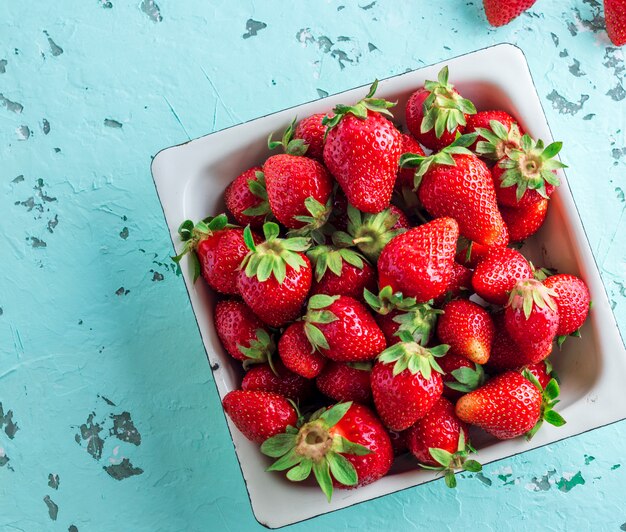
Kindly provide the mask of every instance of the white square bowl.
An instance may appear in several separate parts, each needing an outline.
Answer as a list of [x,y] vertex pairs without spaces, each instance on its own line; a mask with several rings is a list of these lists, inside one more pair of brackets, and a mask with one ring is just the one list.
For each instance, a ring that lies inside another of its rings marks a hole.
[[[594,307],[582,331],[582,338],[569,340],[552,358],[562,383],[562,401],[558,409],[569,422],[559,429],[546,424],[530,443],[522,438],[501,442],[490,439],[480,442],[480,461],[484,464],[536,448],[626,418],[623,383],[626,379],[626,353],[565,175],[560,172],[562,184],[552,198],[546,221],[540,231],[527,242],[524,252],[535,264],[557,268],[560,272],[581,275],[589,287]],[[367,93],[367,85],[244,123],[160,152],[153,161],[152,172],[174,246],[179,250],[181,245],[177,232],[178,225],[185,219],[197,220],[224,211],[223,192],[227,185],[245,169],[262,163],[269,155],[266,140],[269,134],[282,132],[295,116],[302,118],[315,113],[327,112],[337,104],[357,101]],[[481,110],[496,108],[510,112],[532,136],[551,143],[552,137],[523,53],[514,45],[502,44],[380,81],[377,96],[399,101],[394,113],[399,121],[404,121],[404,106],[410,94],[427,79],[435,79],[443,64],[449,65],[451,82]],[[292,485],[279,474],[263,471],[270,462],[227,420],[255,516],[265,527],[276,528],[433,480],[434,473],[399,467],[374,484],[355,490],[336,490],[330,505],[316,485]],[[239,386],[241,374],[235,362],[224,352],[213,326],[214,296],[203,282],[193,283],[186,258],[182,263],[183,275],[211,366],[220,397]],[[567,144],[562,153],[567,159]]]

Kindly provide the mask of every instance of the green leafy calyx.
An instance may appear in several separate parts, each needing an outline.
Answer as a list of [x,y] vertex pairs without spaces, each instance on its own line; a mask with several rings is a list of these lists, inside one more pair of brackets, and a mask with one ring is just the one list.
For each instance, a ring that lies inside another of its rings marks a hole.
[[499,160],[509,155],[512,150],[520,149],[522,136],[519,127],[516,123],[512,123],[509,128],[497,120],[491,120],[489,124],[490,128],[476,128],[476,132],[485,140],[479,140],[476,145],[476,152],[482,157],[493,160]]
[[326,245],[319,245],[310,249],[306,254],[314,266],[316,279],[319,283],[328,270],[337,276],[340,276],[343,270],[343,262],[349,264],[359,269],[363,269],[365,261],[364,257],[360,254],[352,249]]
[[282,147],[285,153],[289,155],[300,156],[304,156],[308,148],[308,144],[302,139],[294,139],[293,137],[295,130],[295,126],[297,118],[294,118],[290,125],[286,129],[283,134],[281,141],[273,141],[272,139],[273,133],[268,138],[268,146],[270,150]]
[[421,373],[422,377],[428,381],[431,377],[433,370],[441,374],[445,373],[436,361],[436,358],[441,357],[448,351],[449,345],[441,345],[431,348],[427,348],[414,341],[412,335],[406,331],[402,331],[399,335],[402,342],[389,347],[378,356],[378,360],[383,363],[390,364],[394,364],[393,373],[394,376],[406,370],[413,374]]
[[557,307],[553,298],[557,296],[556,292],[552,289],[547,287],[540,281],[533,279],[525,279],[517,282],[510,294],[508,304],[515,310],[522,310],[526,319],[530,319],[529,318],[535,305],[541,309],[548,307],[556,312]]
[[250,340],[248,348],[238,344],[237,347],[239,350],[246,358],[243,363],[244,369],[248,369],[252,365],[260,363],[268,362],[275,374],[275,372],[272,361],[272,355],[275,351],[276,347],[272,336],[264,329],[257,329],[255,332],[255,339]]
[[309,214],[305,215],[295,215],[294,219],[305,224],[303,227],[289,231],[288,236],[302,237],[309,238],[315,243],[322,244],[326,242],[326,235],[331,231],[326,224],[332,211],[332,196],[327,202],[325,206],[311,196],[306,198],[304,204]]
[[445,382],[445,386],[451,389],[464,393],[468,393],[475,390],[483,385],[486,380],[484,369],[480,364],[474,364],[475,368],[463,367],[451,371],[450,375],[456,380]]
[[554,406],[560,402],[558,398],[560,393],[559,385],[556,379],[551,378],[544,390],[538,380],[528,369],[524,369],[522,373],[524,377],[530,381],[538,390],[542,396],[541,412],[538,420],[534,427],[526,434],[527,441],[531,439],[541,427],[544,421],[554,426],[559,427],[565,424],[566,420],[557,412],[553,410]]
[[260,200],[257,204],[244,210],[242,213],[248,216],[266,216],[272,213],[271,211],[268,199],[264,173],[260,171],[255,171],[255,179],[249,179],[247,183],[249,191]]
[[332,296],[321,294],[317,294],[310,298],[308,304],[307,313],[304,318],[304,330],[308,340],[312,347],[312,350],[327,350],[330,348],[327,340],[322,331],[318,326],[320,324],[326,324],[334,322],[338,319],[336,315],[326,308],[332,305],[341,296]]

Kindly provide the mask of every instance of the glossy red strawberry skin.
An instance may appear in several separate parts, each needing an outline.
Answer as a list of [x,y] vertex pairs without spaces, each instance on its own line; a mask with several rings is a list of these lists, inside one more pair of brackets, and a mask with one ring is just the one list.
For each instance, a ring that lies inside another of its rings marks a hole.
[[292,372],[286,368],[280,360],[274,360],[273,364],[277,374],[275,374],[268,363],[254,366],[245,373],[241,385],[241,389],[245,391],[261,391],[273,393],[281,395],[294,401],[302,402],[307,400],[312,395],[312,381]]
[[415,297],[418,302],[424,302],[442,295],[452,279],[454,258],[458,236],[458,224],[453,218],[440,218],[410,230],[395,237],[385,246],[378,261],[379,277],[379,287],[391,286],[394,293],[400,291],[406,297]]
[[279,340],[278,345],[278,353],[284,365],[291,371],[307,379],[313,379],[319,375],[328,361],[325,357],[318,352],[313,350],[305,334],[303,322],[295,322],[288,327]]
[[517,17],[535,4],[536,0],[483,0],[483,3],[487,19],[490,24],[495,27],[499,27],[507,24]]
[[282,395],[260,391],[248,391],[237,390],[227,393],[222,402],[224,410],[241,433],[248,439],[258,444],[275,435],[284,432],[289,425],[295,426],[297,419],[297,415],[292,405]]
[[289,228],[302,228],[306,223],[295,219],[296,216],[306,216],[310,214],[305,206],[305,199],[312,197],[324,206],[332,194],[332,178],[320,163],[307,157],[284,154],[279,154],[270,157],[263,165],[269,202],[272,212],[279,222]]
[[249,225],[254,229],[260,229],[265,219],[264,215],[249,216],[242,212],[248,209],[257,206],[263,201],[251,192],[249,186],[249,181],[257,181],[256,172],[261,172],[263,167],[257,166],[247,170],[238,176],[227,188],[225,192],[225,202],[228,210],[239,225],[244,226]]
[[509,231],[509,237],[511,242],[520,242],[531,236],[540,228],[544,221],[548,210],[549,200],[543,199],[527,207],[508,207],[500,206],[500,211]]
[[536,378],[543,389],[545,389],[549,382],[552,378],[551,374],[548,373],[545,361],[540,362],[535,364],[531,364],[517,368],[515,370],[521,373],[526,370],[527,370]]
[[425,379],[420,372],[413,374],[407,369],[394,376],[393,371],[394,364],[388,364],[378,361],[373,366],[371,377],[372,394],[377,411],[386,427],[395,431],[401,431],[408,428],[424,416],[441,396],[443,391],[443,382],[440,374],[433,371],[429,379]]
[[[491,130],[490,122],[494,120],[499,122],[505,126],[507,130],[510,130],[512,124],[517,124],[517,120],[509,114],[501,110],[487,110],[485,111],[480,111],[473,115],[469,115],[467,118],[467,122],[464,133],[470,133],[475,132],[477,128],[482,128]],[[469,148],[470,150],[475,151],[477,142],[486,140],[485,138],[479,135],[476,141]],[[524,133],[523,129],[518,125],[521,134],[522,136]]]
[[354,401],[358,403],[366,404],[370,402],[372,397],[370,379],[370,371],[365,369],[358,369],[353,367],[346,363],[330,361],[316,379],[316,384],[319,391],[326,396],[336,401],[341,402]]
[[616,46],[622,46],[626,44],[626,3],[622,0],[604,0],[604,10],[606,25],[606,29],[611,42]]
[[346,114],[338,124],[329,131],[324,147],[324,160],[328,169],[337,180],[352,205],[363,212],[376,213],[386,208],[389,204],[395,183],[399,160],[402,151],[401,134],[390,121],[379,113],[368,111],[367,120],[360,119],[352,114]]
[[462,431],[466,442],[469,438],[468,426],[457,417],[454,405],[442,396],[433,406],[424,417],[419,420],[407,430],[407,442],[409,450],[421,464],[432,466],[440,466],[438,462],[432,458],[429,449],[434,448],[442,449],[452,454],[457,452],[460,435]]
[[223,300],[218,302],[215,309],[214,320],[215,327],[222,344],[228,353],[234,358],[244,362],[247,358],[237,347],[240,345],[246,348],[250,348],[250,342],[257,339],[256,330],[262,329],[269,333],[266,327],[261,321],[243,302],[236,300]]
[[[496,192],[497,202],[500,206],[523,208],[528,207],[544,199],[537,190],[527,189],[518,202],[516,195],[517,186],[513,185],[508,187],[501,187],[501,179],[506,169],[502,168],[499,161],[491,170],[494,187]],[[545,187],[546,194],[548,197],[555,191],[555,186],[546,182]]]
[[455,410],[458,417],[463,421],[480,427],[499,439],[511,439],[526,433],[537,423],[541,413],[542,397],[540,393],[534,385],[520,374],[514,371],[509,371],[493,378],[480,388],[463,396],[457,401]]
[[458,222],[460,234],[469,239],[484,245],[506,245],[508,241],[508,233],[497,206],[496,197],[490,172],[485,163],[473,154],[455,154],[451,156],[457,165],[434,164],[425,172],[418,190],[418,197],[429,214],[434,217],[452,217]]
[[589,310],[590,300],[590,293],[585,283],[579,278],[573,275],[563,274],[559,274],[550,277],[543,282],[545,286],[555,291],[557,295],[554,298],[558,308],[559,320],[559,324],[556,335],[567,335],[573,333],[581,327],[586,319]]
[[306,265],[297,270],[286,264],[286,277],[281,285],[272,274],[266,281],[260,282],[256,276],[247,277],[245,270],[238,271],[238,287],[244,301],[262,321],[273,327],[279,327],[299,316],[312,284],[312,272],[309,260],[304,254],[299,253]]
[[450,345],[450,352],[462,355],[474,362],[484,364],[489,360],[494,333],[494,325],[488,312],[482,306],[467,300],[459,299],[448,302],[443,308],[444,313],[439,318],[437,326],[437,334],[441,342]]
[[326,114],[324,113],[319,113],[310,116],[300,121],[297,125],[294,134],[294,138],[298,139],[302,139],[307,143],[308,147],[305,156],[315,159],[319,162],[323,162],[323,154],[324,138],[326,127],[322,125],[322,121]]
[[[409,153],[417,154],[423,156],[425,154],[420,144],[411,136],[407,134],[401,134],[401,138],[402,154]],[[411,168],[400,168],[397,174],[396,187],[403,187],[411,189],[414,189],[414,181],[415,169]]]
[[373,292],[376,292],[376,275],[374,269],[367,263],[363,262],[363,268],[358,268],[344,261],[342,267],[342,271],[340,277],[329,269],[325,272],[323,278],[318,282],[314,278],[310,294],[312,296],[317,294],[336,295],[346,295],[363,302],[363,293],[365,288]]
[[524,350],[511,337],[507,331],[504,324],[504,313],[500,312],[493,315],[493,320],[495,328],[494,339],[492,345],[491,355],[487,365],[487,371],[496,373],[517,368],[521,366],[532,364],[535,362],[535,358],[541,359],[547,357],[551,351],[551,344],[544,353]]
[[486,301],[498,305],[504,305],[508,300],[509,293],[518,280],[532,278],[533,274],[530,265],[524,256],[516,250],[508,248],[494,248],[488,253],[486,258],[477,265],[472,278],[472,285],[475,292]]
[[400,324],[394,321],[395,317],[403,313],[397,310],[393,310],[387,314],[375,314],[374,317],[386,339],[388,346],[394,345],[400,342],[401,340],[396,334],[400,326]]
[[452,276],[443,296],[439,296],[435,301],[435,306],[441,306],[446,299],[453,299],[464,295],[468,295],[471,290],[471,280],[473,272],[470,269],[455,261],[453,265],[453,269]]
[[462,246],[455,258],[457,262],[471,269],[473,269],[486,257],[490,250],[496,247],[505,247],[503,246],[485,246],[472,241],[471,248],[468,253],[469,245]]
[[474,363],[464,356],[448,351],[443,357],[436,359],[444,373],[443,378],[444,387],[443,388],[443,397],[444,397],[451,401],[455,401],[464,394],[462,392],[453,389],[445,385],[448,382],[452,383],[457,381],[451,372],[464,367],[474,370],[476,367]]

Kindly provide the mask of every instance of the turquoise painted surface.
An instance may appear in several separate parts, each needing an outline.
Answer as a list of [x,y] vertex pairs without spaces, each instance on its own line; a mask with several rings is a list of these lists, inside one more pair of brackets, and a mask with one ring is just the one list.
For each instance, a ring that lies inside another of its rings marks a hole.
[[[392,0],[308,3],[244,1],[63,0],[56,2],[0,2],[0,258],[0,530],[50,530],[260,530],[254,520],[183,284],[170,264],[171,245],[149,171],[151,157],[162,148],[299,103],[506,40],[524,49],[555,137],[564,140],[568,176],[621,329],[626,335],[626,245],[624,241],[626,172],[624,52],[608,45],[597,0],[538,1],[534,9],[504,29],[489,29],[478,1],[415,2],[400,13]],[[621,423],[486,467],[483,475],[465,479],[455,492],[436,482],[294,526],[293,531],[325,529],[400,530],[434,529],[625,530],[623,443],[626,425]]]

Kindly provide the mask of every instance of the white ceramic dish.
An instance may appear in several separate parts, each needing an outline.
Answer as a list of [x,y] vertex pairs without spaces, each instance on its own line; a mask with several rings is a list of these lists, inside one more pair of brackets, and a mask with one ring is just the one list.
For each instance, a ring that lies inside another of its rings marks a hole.
[[[480,442],[480,460],[483,464],[507,457],[626,418],[626,402],[623,397],[623,383],[626,379],[626,353],[565,176],[561,173],[562,186],[554,194],[546,221],[540,232],[527,242],[525,253],[535,263],[582,276],[590,288],[594,306],[580,339],[567,341],[562,351],[555,354],[553,361],[562,382],[562,400],[559,410],[569,423],[559,429],[546,424],[529,444],[524,438],[502,442],[487,440]],[[358,88],[257,119],[160,152],[153,161],[152,173],[174,245],[180,250],[177,228],[183,219],[198,220],[208,215],[223,211],[223,189],[242,171],[264,161],[269,154],[265,141],[271,132],[282,132],[296,115],[302,118],[314,113],[326,112],[337,104],[355,102],[366,94],[367,86]],[[449,66],[451,80],[464,96],[474,101],[478,109],[500,108],[512,113],[531,135],[549,142],[552,137],[523,53],[512,45],[502,44],[380,81],[377,96],[399,101],[394,114],[402,121],[404,105],[409,95],[427,79],[434,79],[444,63]],[[357,490],[336,490],[330,505],[316,485],[293,485],[278,475],[264,472],[269,463],[252,443],[248,442],[228,419],[228,423],[255,517],[264,526],[276,528],[423,483],[434,479],[432,472],[398,469],[376,483]],[[202,281],[193,285],[187,261],[182,262],[183,275],[204,343],[220,397],[239,386],[240,373],[230,357],[223,351],[213,326],[214,296]],[[562,153],[567,159],[567,144]]]

